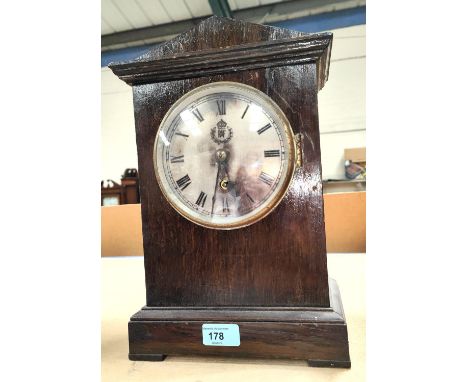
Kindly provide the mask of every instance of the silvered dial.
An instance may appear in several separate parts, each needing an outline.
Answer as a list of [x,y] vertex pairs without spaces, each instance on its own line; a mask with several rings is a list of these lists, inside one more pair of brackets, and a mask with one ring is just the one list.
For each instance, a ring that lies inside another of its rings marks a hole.
[[249,86],[231,82],[216,82],[195,89],[185,95],[172,106],[161,123],[155,142],[154,161],[157,178],[164,195],[173,207],[186,218],[205,227],[223,229],[239,228],[254,223],[268,214],[279,202],[286,191],[293,173],[295,153],[291,128],[285,116],[276,104],[263,93]]

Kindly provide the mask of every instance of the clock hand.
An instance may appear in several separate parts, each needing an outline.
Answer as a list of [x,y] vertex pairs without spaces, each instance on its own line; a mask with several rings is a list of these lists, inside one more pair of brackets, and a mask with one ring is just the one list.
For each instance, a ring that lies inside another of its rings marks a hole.
[[217,173],[215,181],[215,187],[212,199],[212,204],[211,215],[212,217],[214,212],[214,208],[216,197],[216,192],[218,188],[218,180],[220,175],[220,171],[221,165],[218,161],[217,164],[217,168],[218,166]]
[[219,186],[219,181],[222,175],[221,170],[223,170],[223,174],[227,174],[226,166],[226,162],[229,156],[229,152],[224,149],[224,145],[223,144],[223,148],[219,149],[215,152],[215,159],[217,163],[218,167],[215,186],[214,192],[212,200],[212,208],[211,215],[213,215],[214,211],[214,206],[216,198],[216,193]]
[[226,187],[225,189],[228,193],[229,194],[235,198],[237,197],[236,184],[236,183],[231,177],[228,170],[231,157],[229,150],[228,149],[228,154],[226,158],[225,167],[225,173]]
[[[229,150],[223,150],[223,162],[221,163],[223,166],[223,172],[220,176],[218,180],[219,187],[223,192],[224,197],[223,206],[223,212],[227,211],[229,214],[236,213],[238,206],[238,202],[237,197],[239,196],[236,182],[232,180],[229,174],[229,170],[230,154]],[[232,205],[230,209],[228,203]]]

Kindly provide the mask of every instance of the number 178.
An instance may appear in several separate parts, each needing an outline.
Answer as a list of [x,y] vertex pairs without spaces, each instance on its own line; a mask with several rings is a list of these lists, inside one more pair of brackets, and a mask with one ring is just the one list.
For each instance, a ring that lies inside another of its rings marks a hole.
[[217,333],[219,332],[210,332],[209,335],[211,340],[215,340],[219,339],[220,340],[224,340],[224,334],[221,332]]

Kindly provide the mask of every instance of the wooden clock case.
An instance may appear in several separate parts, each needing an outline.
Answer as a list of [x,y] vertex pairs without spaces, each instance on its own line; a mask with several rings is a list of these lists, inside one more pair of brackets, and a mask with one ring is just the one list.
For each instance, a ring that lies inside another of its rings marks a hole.
[[[139,166],[147,305],[131,317],[129,324],[129,359],[161,361],[167,355],[209,355],[303,359],[313,366],[350,367],[347,328],[337,284],[334,280],[328,279],[322,189],[317,93],[327,80],[332,40],[332,33],[307,34],[279,28],[254,24],[214,16],[205,20],[189,31],[153,49],[131,62],[109,65],[115,74],[133,87],[135,123]],[[264,219],[248,227],[232,230],[215,230],[201,227],[180,216],[165,199],[157,183],[153,162],[153,147],[159,124],[172,104],[187,92],[199,86],[216,81],[231,81],[243,83],[261,90],[277,103],[289,120],[295,134],[301,138],[302,164],[297,168],[288,191],[279,206]],[[237,347],[206,346],[202,344],[201,325],[210,322],[239,324],[241,345]]]

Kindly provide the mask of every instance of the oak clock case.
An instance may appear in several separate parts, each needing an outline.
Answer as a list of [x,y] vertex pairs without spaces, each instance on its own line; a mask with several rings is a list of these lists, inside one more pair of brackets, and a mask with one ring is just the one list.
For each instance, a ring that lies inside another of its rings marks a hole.
[[[337,282],[328,278],[322,188],[317,94],[328,78],[332,39],[331,33],[307,34],[295,31],[212,16],[180,36],[150,50],[134,61],[109,65],[115,74],[132,87],[139,172],[147,304],[129,319],[129,359],[159,361],[170,355],[276,358],[307,360],[310,366],[350,367],[347,327]],[[203,325],[237,325],[239,332],[238,345],[208,346],[203,343]]]
[[282,199],[290,183],[296,159],[296,154],[292,130],[286,117],[279,107],[268,97],[254,88],[240,83],[230,82],[216,82],[211,84],[203,85],[187,93],[172,106],[162,121],[157,134],[154,149],[154,164],[156,176],[162,192],[173,208],[190,221],[208,228],[219,229],[231,229],[240,228],[256,222],[270,213]]

